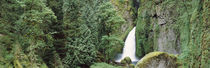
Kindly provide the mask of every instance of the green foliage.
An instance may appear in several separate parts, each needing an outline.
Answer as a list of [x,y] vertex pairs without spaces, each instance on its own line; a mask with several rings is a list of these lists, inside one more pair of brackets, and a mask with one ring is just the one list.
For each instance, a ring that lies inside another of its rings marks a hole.
[[[209,30],[206,25],[210,25],[207,23],[209,20],[209,8],[206,7],[209,7],[209,0],[202,1],[198,0],[191,0],[183,1],[179,0],[175,1],[170,0],[166,0],[160,1],[162,0],[149,1],[145,0],[141,0],[140,9],[139,7],[138,13],[138,17],[136,30],[137,46],[137,54],[138,56],[142,56],[142,54],[145,54],[150,51],[157,50],[158,39],[157,39],[161,31],[159,30],[165,30],[172,29],[174,32],[176,37],[176,41],[168,42],[165,43],[172,43],[176,46],[180,45],[181,47],[181,53],[179,57],[178,56],[179,62],[183,64],[182,67],[198,68],[199,67],[204,68],[209,66],[209,62],[207,60],[207,56],[209,56],[209,53],[206,53],[209,51],[208,46],[206,41],[209,40],[208,35]],[[160,21],[157,19],[161,18],[161,17],[167,22],[164,24],[160,24],[155,21]],[[167,15],[169,13],[166,11],[170,11],[168,16],[166,16],[167,18],[162,17],[160,13],[163,13],[163,15]],[[169,22],[172,21],[171,23]]]
[[[154,38],[155,37],[151,36],[151,32],[153,29],[151,18],[153,17],[149,17],[149,13],[146,13],[150,10],[146,10],[146,9],[144,10],[139,10],[139,14],[138,17],[139,15],[137,22],[138,22],[136,28],[136,55],[140,57],[142,57],[146,54],[153,51],[154,49],[154,42],[152,42]],[[144,7],[140,8],[140,9],[144,9],[142,8]]]
[[[1,12],[0,15],[0,27],[1,31],[0,32],[2,34],[10,34],[10,32],[14,32],[13,25],[14,27],[14,22],[18,20],[20,17],[20,16],[24,11],[23,6],[21,6],[25,4],[23,4],[20,2],[19,2],[12,0],[9,1],[5,0],[1,0],[0,5],[0,9],[1,7],[0,12]],[[15,11],[17,12],[14,12]]]
[[[127,16],[124,14],[128,12],[129,16],[130,14],[133,19],[133,16],[131,15],[134,15],[133,12],[134,14],[133,10],[134,8],[132,4],[133,4],[133,0],[110,0],[112,4],[116,7],[118,7],[115,9],[119,11],[117,11],[118,13],[119,14],[125,18],[126,20],[126,17],[130,17],[128,16]],[[126,22],[129,23],[133,23],[131,22]]]
[[120,3],[124,3],[126,1],[124,0],[119,0]]
[[[70,66],[71,67],[77,67],[79,64],[82,68],[83,65],[89,65],[96,61],[96,53],[99,52],[105,56],[104,61],[108,61],[114,58],[114,57],[119,51],[118,47],[121,47],[121,43],[119,39],[110,37],[110,35],[114,34],[119,29],[121,25],[124,21],[121,17],[119,17],[114,9],[110,3],[105,1],[100,1],[96,0],[92,1],[85,1],[64,0],[63,10],[64,12],[64,20],[63,18],[64,25],[64,34],[66,38],[66,43],[65,50],[67,50],[67,52],[65,58],[63,59],[65,64],[66,64],[66,67]],[[109,35],[109,36],[103,37],[105,35]],[[118,46],[116,47],[113,46]]]
[[46,51],[51,50],[53,50],[53,41],[52,34],[56,32],[52,29],[52,24],[57,21],[56,18],[56,17],[52,11],[48,8],[46,6],[44,2],[42,1],[37,0],[35,1],[27,1],[25,2],[26,6],[32,6],[30,7],[25,7],[25,12],[17,22],[15,22],[15,27],[16,31],[15,33],[19,34],[19,38],[20,37],[18,41],[22,43],[19,43],[22,45],[26,52],[29,52],[28,55],[32,59],[37,59],[32,61],[30,61],[35,63],[40,59],[37,57],[47,57],[43,55],[45,55]]
[[110,36],[112,37],[107,36],[103,36],[98,50],[101,52],[102,52],[102,53],[104,56],[106,61],[113,59],[114,59],[114,58],[116,54],[121,52],[122,48],[121,48],[123,44],[123,41],[122,41],[117,38],[113,36],[114,37]]
[[131,64],[132,61],[131,61],[130,57],[125,57],[122,61],[121,59],[121,63],[126,64]]
[[135,68],[135,65],[133,64],[129,64],[129,68]]
[[[202,25],[207,25],[207,23],[205,23],[205,17],[206,13],[201,14],[198,12],[203,12],[202,8],[203,9],[205,9],[209,10],[209,9],[202,6],[206,5],[204,6],[210,6],[210,5],[203,4],[206,2],[198,1],[192,0],[194,1],[186,1],[182,3],[185,3],[179,6],[185,6],[186,7],[176,11],[183,12],[183,14],[178,18],[181,20],[177,22],[179,22],[179,26],[181,26],[180,31],[182,48],[183,52],[180,56],[179,58],[182,63],[183,63],[183,67],[204,67],[204,68],[209,66],[209,62],[207,61],[200,61],[203,60],[208,60],[207,55],[209,56],[210,54],[205,52],[208,52],[209,49],[207,49],[208,46],[204,40],[207,40],[206,37],[208,33],[205,32],[209,30],[204,26]],[[185,5],[190,5],[192,6],[187,6]],[[205,1],[208,2],[210,1]],[[186,11],[188,12],[185,12]]]
[[[0,14],[1,20],[7,21],[8,24],[11,24],[17,20],[18,20],[20,14],[21,15],[23,13],[24,9],[23,8],[24,4],[18,1],[13,0],[7,1],[8,0],[3,0],[0,2],[0,6],[1,10],[0,9],[1,13]],[[15,11],[17,12],[14,12]]]
[[93,36],[89,33],[91,33],[90,30],[88,30],[87,26],[83,25],[80,29],[82,30],[80,31],[81,33],[80,37],[74,39],[70,39],[69,37],[66,48],[67,49],[66,56],[63,60],[64,63],[69,65],[71,67],[76,67],[77,65],[84,64],[88,65],[95,61],[96,53],[97,49],[96,51],[95,46],[92,42],[94,41],[91,40],[91,36]]
[[98,26],[101,27],[99,30],[101,34],[110,35],[114,33],[118,33],[117,32],[122,24],[126,22],[125,21],[122,17],[118,16],[116,11],[110,2],[105,2],[107,3],[103,3],[103,4],[99,6],[99,13],[98,11],[99,19],[100,24],[99,22],[100,25]]
[[118,66],[118,67],[110,65],[106,63],[96,63],[92,65],[91,64],[90,68],[122,68]]
[[[120,16],[119,16],[117,12],[111,3],[107,0],[99,1],[101,0],[82,0],[84,1],[76,0],[2,0],[0,3],[0,19],[0,49],[3,51],[0,51],[0,66],[8,68],[13,67],[27,67],[31,68],[36,67],[47,68],[47,67],[51,68],[56,67],[54,68],[83,67],[89,67],[93,63],[101,60],[96,59],[101,59],[108,62],[108,61],[113,60],[114,56],[121,51],[123,43],[122,44],[122,39],[118,39],[120,38],[122,33],[120,30],[122,25],[126,21]],[[106,58],[101,58],[98,56],[103,56]]]
[[[96,28],[94,24],[93,27],[90,27],[88,26],[94,22],[91,22],[86,20],[86,16],[89,17],[91,17],[86,15],[85,16],[85,12],[94,11],[92,10],[85,10],[83,9],[90,8],[90,9],[94,7],[89,6],[83,6],[85,3],[82,1],[68,0],[64,0],[63,10],[64,12],[64,16],[63,23],[64,21],[63,27],[64,25],[64,31],[63,31],[66,38],[65,39],[65,45],[66,55],[63,59],[64,64],[65,62],[65,67],[76,67],[80,65],[80,66],[84,65],[88,65],[92,64],[95,60],[94,60],[96,57],[96,52],[97,52],[96,48],[96,44],[98,40],[93,38],[97,38],[97,33],[93,33],[91,29]],[[91,20],[95,20],[93,19],[87,18],[87,19]],[[88,0],[87,2],[89,2]]]
[[0,56],[0,63],[6,66],[8,66],[11,62],[12,64],[13,59],[14,61],[14,55],[10,52],[12,52],[12,43],[15,43],[11,40],[13,39],[8,36],[5,36],[1,37],[0,35],[0,40],[1,38],[0,43],[0,50],[1,48],[0,54],[1,58]]
[[[8,52],[8,56],[4,57],[7,58],[11,56],[9,55],[14,55],[14,58],[10,60],[8,60],[4,61],[16,67],[23,67],[21,66],[30,67],[39,67],[39,65],[44,64],[42,58],[47,57],[45,56],[44,56],[47,50],[53,49],[52,45],[53,39],[51,35],[56,32],[52,29],[51,28],[53,23],[56,22],[56,16],[54,16],[54,14],[50,9],[46,7],[45,2],[42,0],[30,0],[32,1],[26,0],[28,1],[6,1],[10,4],[18,4],[13,6],[15,7],[11,7],[11,9],[19,9],[16,13],[12,12],[7,12],[9,13],[13,13],[14,16],[9,17],[11,18],[6,18],[6,17],[1,19],[1,27],[5,29],[2,29],[6,31],[2,32],[4,35],[3,37],[10,37],[7,39],[11,39],[13,41],[11,42],[5,38],[3,38],[2,42],[0,44],[3,45],[8,46],[10,47],[5,47],[9,53]],[[10,22],[12,24],[6,24],[6,22]],[[7,13],[5,12],[1,12],[1,14]],[[16,17],[16,20],[12,18],[12,17]],[[10,8],[7,10],[4,11],[9,11]],[[7,44],[4,43],[7,42]],[[17,10],[12,10],[15,11]],[[17,57],[20,56],[19,58]]]

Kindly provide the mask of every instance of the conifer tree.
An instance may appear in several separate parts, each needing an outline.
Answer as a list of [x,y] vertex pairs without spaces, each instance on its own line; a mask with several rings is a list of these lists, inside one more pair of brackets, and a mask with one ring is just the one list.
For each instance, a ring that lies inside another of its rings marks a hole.
[[[88,2],[88,1],[64,0],[63,10],[64,12],[64,20],[63,18],[64,26],[64,32],[66,39],[65,50],[67,51],[63,60],[64,63],[66,64],[65,67],[76,67],[80,65],[80,66],[89,65],[95,61],[94,59],[96,56],[96,51],[93,37],[98,35],[92,35],[93,32],[90,29],[87,25],[92,23],[85,20],[87,19],[84,19],[85,15],[84,16],[85,12],[94,11],[92,10],[83,10],[86,8],[92,8],[88,6],[85,6],[85,3]],[[92,3],[90,2],[91,3],[86,3],[88,4]]]

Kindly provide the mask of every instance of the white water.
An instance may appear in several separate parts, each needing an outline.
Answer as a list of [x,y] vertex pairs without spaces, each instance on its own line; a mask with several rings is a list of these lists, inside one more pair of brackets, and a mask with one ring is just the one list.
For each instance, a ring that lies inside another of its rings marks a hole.
[[130,57],[132,62],[137,62],[139,60],[136,56],[135,54],[136,52],[136,46],[135,33],[136,27],[134,27],[129,33],[126,39],[123,50],[123,53],[121,57],[117,58],[116,62],[119,62],[126,57]]

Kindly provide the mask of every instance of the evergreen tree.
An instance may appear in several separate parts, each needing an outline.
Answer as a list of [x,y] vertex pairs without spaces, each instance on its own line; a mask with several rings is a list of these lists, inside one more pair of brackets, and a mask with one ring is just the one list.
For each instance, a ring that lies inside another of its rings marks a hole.
[[[88,27],[87,24],[92,24],[88,22],[82,17],[85,17],[84,13],[86,12],[93,11],[91,10],[83,10],[86,8],[92,8],[88,6],[85,6],[85,3],[89,1],[82,1],[68,0],[64,0],[63,10],[64,12],[64,20],[63,18],[64,26],[64,33],[66,38],[66,42],[65,49],[67,51],[63,60],[64,63],[66,64],[65,67],[75,67],[79,65],[81,66],[88,65],[89,65],[95,61],[96,53],[97,50],[95,48],[94,36],[98,36],[96,35],[91,35],[94,33],[89,29],[92,27]],[[91,3],[86,3],[88,4],[92,3],[90,2]]]
[[[1,37],[1,39],[6,39],[8,36],[8,39],[10,39],[11,42],[7,42],[7,44],[11,44],[11,47],[9,47],[11,50],[10,54],[14,55],[13,60],[10,61],[17,61],[11,64],[7,64],[8,66],[12,65],[16,67],[36,67],[45,66],[44,62],[43,64],[43,60],[45,57],[46,59],[48,55],[45,55],[48,50],[54,50],[53,45],[52,46],[53,39],[51,35],[56,32],[52,29],[52,24],[57,21],[56,18],[56,17],[52,11],[47,7],[46,8],[45,0],[32,0],[18,1],[16,0],[6,1],[2,0],[1,3],[3,10],[2,8],[1,16],[5,16],[2,18],[1,19],[1,24],[2,26],[0,28],[4,28],[2,29],[6,31],[3,31],[0,33],[5,35],[5,37]],[[3,40],[2,40],[0,44],[1,45],[5,45],[4,41],[5,42],[10,40]],[[18,58],[18,56],[22,57],[23,58]],[[6,8],[6,7],[10,7],[11,8]],[[23,56],[28,55],[25,57]],[[5,23],[8,22],[7,24]]]

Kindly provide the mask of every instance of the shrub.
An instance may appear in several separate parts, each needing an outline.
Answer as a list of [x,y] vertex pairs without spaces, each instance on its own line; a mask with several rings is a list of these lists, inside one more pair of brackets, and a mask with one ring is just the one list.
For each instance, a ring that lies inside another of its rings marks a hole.
[[120,68],[122,67],[118,67],[105,63],[94,63],[94,64],[89,67],[92,68]]

